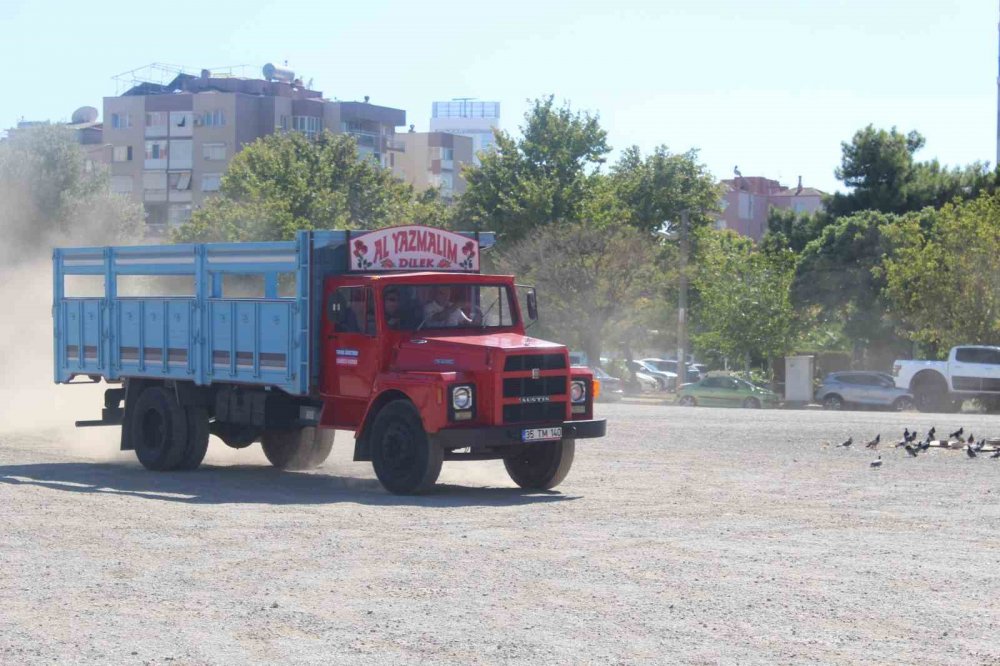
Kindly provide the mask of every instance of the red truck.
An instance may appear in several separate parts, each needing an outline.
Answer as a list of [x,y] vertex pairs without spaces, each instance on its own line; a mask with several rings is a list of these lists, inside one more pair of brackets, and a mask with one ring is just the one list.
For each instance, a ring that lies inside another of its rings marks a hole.
[[[235,449],[260,442],[270,463],[285,470],[318,466],[330,454],[335,429],[354,433],[354,460],[371,462],[381,484],[393,494],[423,493],[434,486],[444,460],[502,459],[513,481],[524,488],[550,489],[565,479],[573,460],[576,440],[604,436],[606,423],[592,414],[599,387],[590,369],[571,367],[566,346],[530,337],[525,330],[538,318],[535,289],[516,285],[512,276],[479,274],[480,252],[494,244],[492,233],[458,233],[411,225],[372,231],[303,231],[287,242],[56,249],[54,253],[54,353],[56,382],[108,381],[101,419],[77,422],[78,426],[121,425],[121,449],[134,450],[142,465],[156,471],[197,469],[204,457],[210,432]],[[189,293],[120,297],[123,284],[137,276],[165,276],[188,281]],[[77,275],[99,280],[98,296],[70,294],[67,285]]]

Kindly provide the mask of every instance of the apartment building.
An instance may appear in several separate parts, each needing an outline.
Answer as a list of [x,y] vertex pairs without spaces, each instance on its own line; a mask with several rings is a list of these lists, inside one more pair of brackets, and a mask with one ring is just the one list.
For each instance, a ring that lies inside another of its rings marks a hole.
[[474,140],[470,137],[440,132],[421,133],[410,131],[395,136],[401,150],[391,153],[392,171],[397,177],[411,184],[418,190],[425,190],[434,187],[439,188],[442,198],[449,200],[465,192],[466,184],[461,174],[462,167],[473,163],[474,154],[473,150]]
[[493,101],[479,101],[468,98],[459,98],[449,101],[433,102],[430,124],[431,132],[444,132],[468,137],[473,140],[473,155],[475,163],[480,163],[477,156],[480,152],[491,150],[495,142],[493,131],[499,127],[500,103]]
[[766,232],[769,212],[772,207],[790,209],[798,213],[812,213],[821,209],[824,193],[816,188],[803,187],[801,176],[796,188],[788,188],[777,181],[762,177],[738,175],[734,178],[721,181],[725,191],[723,196],[724,210],[718,220],[718,227],[731,229],[756,241],[760,240]]
[[284,131],[298,131],[312,137],[324,129],[355,136],[361,156],[389,168],[396,127],[405,125],[405,111],[362,102],[343,102],[324,99],[321,92],[308,89],[290,72],[269,66],[264,68],[264,80],[215,75],[204,69],[199,76],[181,73],[168,83],[138,82],[119,96],[104,98],[103,140],[109,148],[112,190],[143,202],[151,235],[157,235],[188,220],[196,207],[219,190],[221,177],[234,154],[261,136]]

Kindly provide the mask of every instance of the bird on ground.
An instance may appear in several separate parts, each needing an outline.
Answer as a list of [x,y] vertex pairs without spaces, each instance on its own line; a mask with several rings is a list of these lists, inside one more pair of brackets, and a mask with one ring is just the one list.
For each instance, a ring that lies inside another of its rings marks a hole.
[[931,441],[934,439],[936,431],[936,427],[933,427],[928,431],[927,436],[927,441]]
[[850,447],[853,443],[853,437],[849,437],[848,439],[840,444],[840,447]]
[[911,434],[908,428],[904,428],[904,432],[903,437],[904,440],[909,441],[911,436]]
[[1000,458],[1000,447],[998,447],[994,452],[992,456],[989,456],[993,459]]
[[959,439],[963,436],[964,432],[964,427],[960,427],[959,430],[958,430],[954,432],[949,435],[949,439]]
[[918,445],[919,450],[923,451],[927,451],[930,448],[931,444],[930,440],[925,440],[925,441],[919,444]]
[[985,438],[983,438],[975,445],[975,449],[977,453],[982,452],[985,446],[986,442]]
[[880,454],[875,461],[870,462],[870,467],[873,468],[878,468],[882,466],[882,460]]
[[917,457],[918,453],[918,449],[913,447],[909,444],[905,445],[905,450],[910,457]]
[[976,441],[974,436],[971,432],[966,441],[967,444],[972,444]]
[[966,449],[967,457],[969,458],[973,458],[977,457],[977,453],[972,446],[967,446]]
[[876,449],[880,442],[880,434],[877,434],[876,438],[866,443],[865,447],[869,449]]

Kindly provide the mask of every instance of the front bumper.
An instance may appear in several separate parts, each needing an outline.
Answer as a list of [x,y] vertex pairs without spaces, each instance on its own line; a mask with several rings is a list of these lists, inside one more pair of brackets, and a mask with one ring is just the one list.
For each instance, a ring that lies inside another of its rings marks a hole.
[[[463,428],[445,429],[431,435],[431,438],[445,449],[450,449],[470,447],[474,450],[478,449],[517,445],[523,445],[522,431],[529,428],[550,427],[558,424],[547,423],[539,424],[524,423],[526,424],[496,426],[477,428]],[[563,438],[572,440],[603,437],[606,433],[606,419],[564,421],[561,425],[563,429]]]

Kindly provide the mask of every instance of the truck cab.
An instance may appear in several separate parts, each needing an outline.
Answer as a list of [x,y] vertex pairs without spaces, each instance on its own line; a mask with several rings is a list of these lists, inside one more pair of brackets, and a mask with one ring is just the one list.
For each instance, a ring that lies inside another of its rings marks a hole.
[[[56,250],[55,302],[56,382],[68,383],[82,376],[123,386],[106,391],[102,419],[77,425],[122,425],[122,449],[134,449],[143,465],[154,470],[195,469],[204,457],[209,432],[236,449],[260,442],[269,461],[279,468],[298,469],[320,465],[331,451],[333,430],[350,431],[355,436],[354,461],[370,461],[379,480],[391,493],[422,493],[433,487],[444,460],[502,459],[513,481],[525,488],[550,489],[565,479],[574,458],[576,440],[604,436],[606,421],[594,418],[593,405],[600,387],[589,368],[571,367],[567,347],[528,335],[538,315],[535,289],[515,284],[513,276],[479,274],[479,251],[492,244],[492,234],[460,233],[410,226],[363,232],[300,232],[295,242]],[[173,275],[190,272],[195,280],[193,298],[118,297],[117,274]],[[62,278],[73,273],[104,276],[105,298],[75,299],[62,292]],[[265,288],[260,297],[228,297],[222,286],[230,273],[245,278],[260,273]],[[280,294],[281,279],[294,282],[291,297]]]

